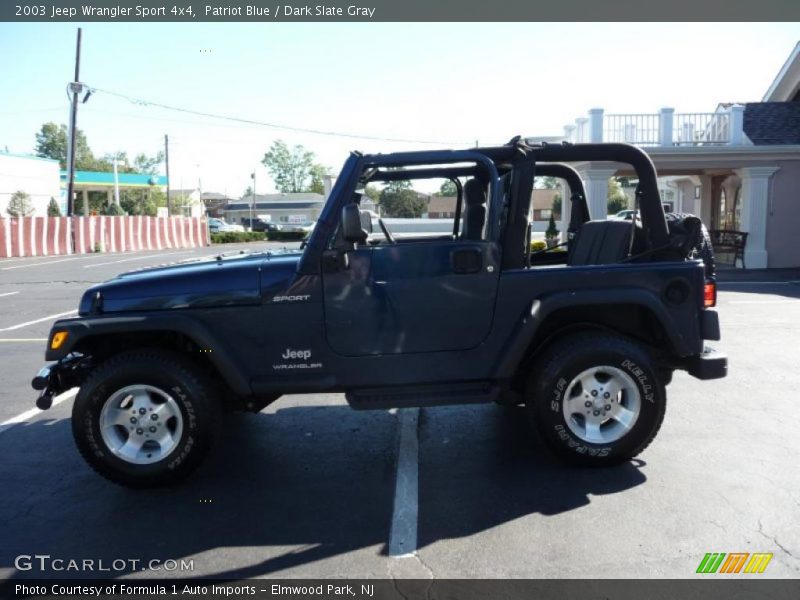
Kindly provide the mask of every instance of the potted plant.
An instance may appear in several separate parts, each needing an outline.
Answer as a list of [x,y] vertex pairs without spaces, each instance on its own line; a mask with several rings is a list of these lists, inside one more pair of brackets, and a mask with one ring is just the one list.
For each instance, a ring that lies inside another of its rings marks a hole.
[[560,233],[556,226],[552,212],[549,219],[549,223],[545,234],[545,238],[548,249],[558,245],[558,237]]

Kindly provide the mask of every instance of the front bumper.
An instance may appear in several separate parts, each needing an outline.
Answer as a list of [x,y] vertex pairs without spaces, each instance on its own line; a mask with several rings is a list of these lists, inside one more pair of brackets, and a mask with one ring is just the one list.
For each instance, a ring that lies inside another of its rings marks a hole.
[[702,380],[706,380],[722,378],[727,375],[727,357],[724,353],[718,352],[712,348],[706,347],[701,354],[688,358],[685,363],[684,368],[688,371],[690,375]]
[[36,376],[31,381],[32,388],[40,393],[36,401],[36,406],[41,410],[48,410],[51,406],[55,396],[81,384],[90,366],[89,358],[76,354],[71,354],[57,362],[46,365],[40,369]]

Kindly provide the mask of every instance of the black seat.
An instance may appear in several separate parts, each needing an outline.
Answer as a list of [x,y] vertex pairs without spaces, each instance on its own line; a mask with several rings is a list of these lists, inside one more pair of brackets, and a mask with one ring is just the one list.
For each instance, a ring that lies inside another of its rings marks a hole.
[[579,265],[596,265],[617,263],[629,256],[631,247],[632,226],[630,222],[624,221],[589,221],[582,224],[573,242],[573,247],[569,255],[568,264],[572,266]]
[[464,185],[464,199],[465,203],[464,214],[464,226],[461,238],[468,240],[478,240],[482,239],[486,216],[486,196],[484,188],[480,181],[476,179],[471,179]]

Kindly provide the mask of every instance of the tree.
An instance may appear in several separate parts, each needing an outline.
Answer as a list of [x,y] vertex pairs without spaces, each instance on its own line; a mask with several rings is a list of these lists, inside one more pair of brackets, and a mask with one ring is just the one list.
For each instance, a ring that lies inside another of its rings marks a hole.
[[25,217],[31,215],[34,211],[29,195],[21,190],[14,193],[10,199],[6,211],[11,217],[16,218]]
[[607,207],[608,214],[612,215],[628,208],[628,198],[622,189],[620,182],[614,178],[610,178],[608,182]]
[[452,197],[457,196],[457,188],[454,182],[448,179],[441,184],[439,191],[434,195],[445,197]]
[[394,183],[407,183],[408,187],[387,185],[381,193],[380,198],[380,204],[384,216],[390,217],[407,218],[420,218],[425,211],[426,207],[426,203],[424,199],[420,197],[418,193],[411,188],[410,182],[391,182]]
[[560,216],[562,213],[562,197],[560,193],[556,193],[553,198],[552,209],[552,213]]
[[[49,122],[42,125],[41,129],[36,135],[36,156],[58,160],[62,169],[66,169],[67,148],[68,144],[67,126],[63,124],[59,126],[53,122]],[[85,135],[82,130],[78,129],[76,135],[75,169],[94,170],[96,161],[89,146]]]
[[554,239],[558,237],[559,231],[556,227],[554,217],[552,211],[551,213],[547,229],[545,233],[546,239]]
[[133,165],[135,172],[150,175],[155,175],[158,170],[158,166],[164,161],[165,155],[163,151],[159,151],[153,156],[148,156],[142,152],[134,158]]
[[378,189],[378,187],[372,184],[367,184],[364,189],[365,195],[377,203],[380,201],[381,190]]
[[556,177],[536,177],[534,187],[541,189],[556,189],[560,186],[560,182]]
[[55,198],[51,197],[47,207],[47,215],[50,217],[60,217],[61,213],[59,205],[56,201]]
[[324,195],[325,191],[325,179],[330,176],[330,169],[320,164],[313,164],[309,173],[310,179],[310,183],[308,187],[305,191],[316,193]]
[[262,162],[266,167],[280,192],[285,193],[293,193],[306,191],[308,182],[312,174],[312,169],[315,165],[313,152],[308,151],[301,145],[297,145],[290,149],[283,140],[276,140],[270,147],[269,151],[264,156]]

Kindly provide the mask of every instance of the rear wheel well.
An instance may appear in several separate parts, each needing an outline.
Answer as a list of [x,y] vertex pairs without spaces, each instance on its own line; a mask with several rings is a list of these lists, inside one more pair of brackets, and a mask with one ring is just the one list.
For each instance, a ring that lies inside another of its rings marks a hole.
[[674,348],[656,315],[648,307],[638,304],[626,303],[622,304],[584,305],[561,308],[549,314],[539,327],[527,351],[516,372],[512,385],[515,390],[522,390],[528,377],[538,358],[547,348],[567,334],[595,331],[604,331],[626,337],[643,345],[651,352],[655,361],[659,363],[659,356],[674,354]]

